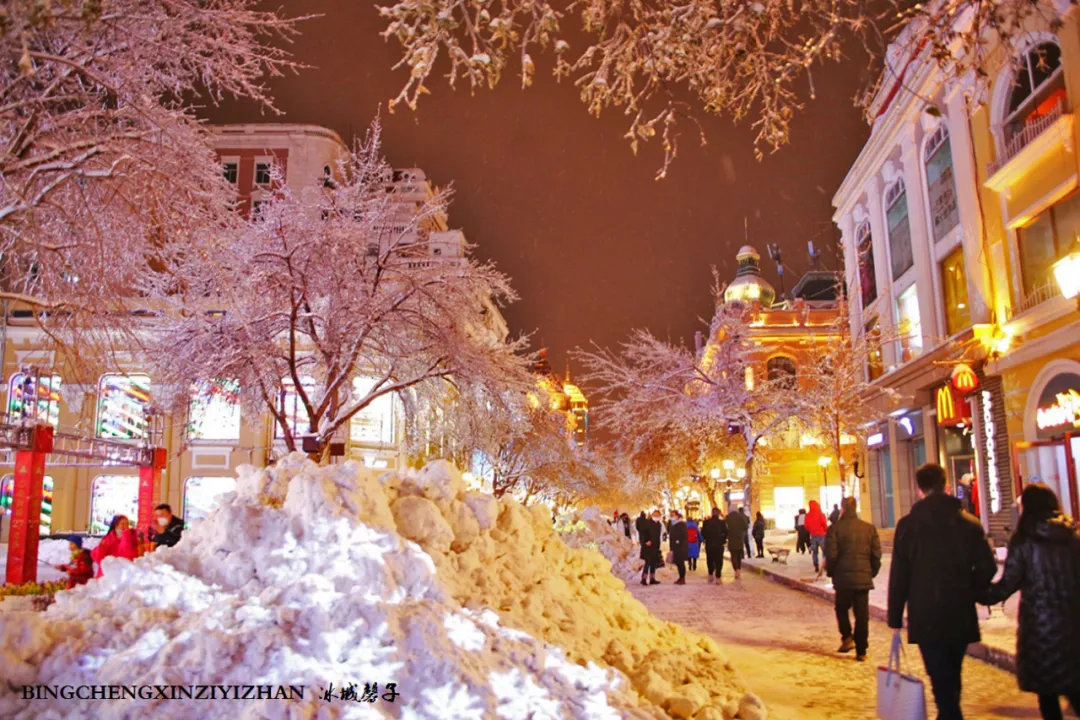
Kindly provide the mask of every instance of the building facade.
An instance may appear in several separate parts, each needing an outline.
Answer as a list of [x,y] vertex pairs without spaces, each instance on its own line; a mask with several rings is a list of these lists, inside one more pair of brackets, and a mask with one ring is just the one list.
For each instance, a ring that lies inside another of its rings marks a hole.
[[1080,321],[1075,304],[1060,296],[1052,265],[1074,251],[1080,219],[1072,98],[1080,91],[1080,30],[1076,11],[1065,4],[1058,32],[1034,24],[1011,47],[998,47],[987,85],[945,78],[926,53],[904,56],[905,33],[889,51],[886,77],[871,109],[872,134],[834,198],[834,219],[843,237],[846,282],[852,288],[851,331],[882,338],[866,365],[867,377],[900,398],[886,421],[864,433],[866,472],[861,484],[871,500],[862,512],[880,526],[891,528],[918,498],[913,471],[928,460],[945,466],[951,487],[999,542],[1008,536],[1014,499],[1024,482],[1037,477],[1051,484],[1068,507],[1076,496],[1076,447],[1068,421],[1039,428],[1039,412],[1065,418],[1057,399],[1079,387]]
[[[137,445],[149,443],[167,450],[167,463],[154,494],[156,502],[167,502],[189,522],[197,521],[211,511],[217,496],[235,487],[235,470],[240,464],[265,465],[286,451],[278,426],[269,412],[251,418],[240,411],[235,384],[216,380],[191,399],[186,417],[159,416],[150,412],[156,393],[161,391],[136,353],[119,353],[115,359],[116,371],[96,378],[80,377],[45,348],[44,338],[28,313],[12,308],[0,320],[0,367],[3,373],[4,409],[10,419],[33,418],[91,442],[98,439]],[[334,132],[314,126],[269,124],[215,127],[213,133],[225,177],[236,185],[239,212],[252,214],[281,181],[295,190],[334,177],[347,147]],[[137,515],[139,469],[83,459],[77,462],[50,454],[47,463],[41,522],[42,534],[67,531],[103,533],[112,514]],[[344,438],[346,456],[376,471],[402,466],[406,461],[403,408],[394,397],[384,395],[354,417]],[[448,229],[446,215],[436,215],[420,228],[432,257],[417,262],[451,262],[464,255],[465,241],[461,231]],[[401,201],[404,217],[411,208],[430,201],[436,194],[421,169],[396,170],[386,183]],[[0,452],[0,541],[6,541],[13,489],[13,452]],[[280,401],[295,429],[307,420],[290,381],[283,381]],[[496,305],[487,302],[486,327],[475,329],[502,343],[509,330]],[[359,387],[368,381],[358,376],[354,381]],[[389,226],[387,234],[400,231]]]

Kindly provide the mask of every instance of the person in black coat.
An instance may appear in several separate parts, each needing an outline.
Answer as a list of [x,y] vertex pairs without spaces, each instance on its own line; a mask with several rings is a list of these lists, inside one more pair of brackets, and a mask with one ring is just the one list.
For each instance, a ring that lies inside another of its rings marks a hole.
[[639,543],[643,543],[643,530],[644,524],[649,521],[644,510],[643,510],[635,521],[635,531],[636,531]]
[[946,479],[944,468],[928,463],[916,471],[916,482],[925,497],[913,505],[910,513],[899,521],[895,534],[888,593],[888,623],[897,635],[903,626],[905,605],[907,609],[908,643],[918,645],[931,683],[940,720],[962,719],[960,704],[962,663],[968,644],[981,640],[975,601],[984,595],[997,570],[996,562],[978,519],[963,511],[960,501],[945,493]]
[[686,562],[688,555],[688,536],[686,523],[678,511],[672,510],[671,515],[671,523],[669,529],[669,543],[672,556],[672,561],[678,569],[679,577],[675,584],[684,586],[686,573]]
[[1080,713],[1080,537],[1069,518],[1060,513],[1058,499],[1052,489],[1041,482],[1026,486],[1021,498],[1023,511],[1016,531],[1010,541],[1003,575],[980,600],[988,604],[1003,602],[1016,591],[1021,591],[1017,640],[1017,679],[1021,690],[1038,694],[1039,709],[1044,719],[1059,720],[1063,717],[1059,697],[1067,697],[1075,712]]
[[738,511],[728,512],[726,520],[728,532],[728,547],[736,579],[741,578],[741,562],[749,528],[749,518],[743,513]]
[[[844,653],[856,649],[856,660],[865,661],[868,645],[869,619],[869,593],[874,587],[873,580],[880,570],[882,553],[879,537],[876,528],[858,517],[856,499],[848,496],[843,502],[844,508],[843,514],[827,531],[825,542],[825,567],[835,589],[835,610],[842,643],[838,651]],[[849,613],[853,608],[855,617],[854,633],[851,625]]]
[[631,526],[629,517],[627,513],[622,513],[619,520],[620,524],[623,529],[624,533],[627,538],[631,538]]
[[708,582],[712,584],[720,579],[723,567],[724,550],[728,535],[726,521],[720,517],[720,511],[719,507],[713,507],[711,517],[705,520],[701,525],[701,537],[705,546],[708,576]]
[[184,527],[184,521],[172,514],[171,507],[167,504],[159,504],[154,510],[155,520],[158,530],[151,529],[148,540],[156,547],[173,547],[180,541]]
[[765,535],[766,523],[763,514],[759,511],[756,515],[752,530],[752,535],[756,545],[757,553],[756,558],[764,558],[763,545]]
[[643,530],[640,535],[641,543],[641,559],[645,560],[642,572],[641,585],[654,584],[660,583],[655,578],[655,573],[660,564],[661,554],[661,543],[662,525],[660,521],[661,516],[659,510],[654,510],[651,520],[647,518],[643,524]]

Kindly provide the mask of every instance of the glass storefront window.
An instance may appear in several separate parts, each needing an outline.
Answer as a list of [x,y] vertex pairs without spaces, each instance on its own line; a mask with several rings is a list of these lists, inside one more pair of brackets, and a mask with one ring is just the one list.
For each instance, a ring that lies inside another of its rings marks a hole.
[[16,373],[10,380],[8,391],[8,416],[13,423],[26,419],[41,423],[47,423],[57,427],[59,422],[59,410],[61,379],[59,375],[44,376],[36,377],[22,373]]
[[[53,511],[54,481],[51,476],[46,475],[43,479],[43,491],[40,516],[39,535],[49,535],[51,531],[51,522]],[[0,479],[0,512],[5,517],[10,518],[12,514],[14,487],[14,474],[9,474]]]
[[[389,446],[395,443],[394,394],[384,394],[374,400],[362,410],[352,417],[350,424],[350,439],[352,443],[369,446]],[[354,398],[362,398],[372,389],[376,381],[374,379],[357,377],[353,382]]]
[[1017,231],[1024,295],[1029,295],[1047,284],[1053,282],[1052,265],[1073,247],[1080,232],[1080,193],[1074,193],[1038,216],[1028,225]]
[[921,322],[916,285],[914,283],[897,298],[897,328],[899,336],[899,351],[901,362],[907,362],[921,354],[923,346]]
[[884,363],[880,340],[880,332],[877,318],[874,318],[863,328],[867,338],[867,360],[868,378],[872,381],[880,377],[884,374]]
[[104,376],[99,383],[98,394],[97,436],[103,438],[134,440],[146,438],[148,430],[148,410],[150,402],[150,377],[141,374],[131,375],[110,374]]
[[957,246],[941,263],[940,268],[943,293],[944,310],[947,333],[951,336],[971,326],[971,320],[970,309],[968,305],[968,291],[966,281],[966,271],[962,246]]
[[219,495],[234,491],[236,487],[236,478],[227,476],[217,477],[203,477],[190,477],[184,482],[183,515],[184,522],[189,526],[206,518],[219,505]]
[[240,435],[241,411],[239,400],[239,383],[234,380],[216,379],[208,382],[199,383],[193,386],[189,410],[189,419],[187,434],[188,440],[223,441],[231,441],[238,440]]
[[138,518],[138,499],[139,477],[129,475],[101,475],[94,479],[91,486],[91,495],[89,533],[94,534],[104,534],[107,530],[112,517],[118,514],[125,515],[134,527]]

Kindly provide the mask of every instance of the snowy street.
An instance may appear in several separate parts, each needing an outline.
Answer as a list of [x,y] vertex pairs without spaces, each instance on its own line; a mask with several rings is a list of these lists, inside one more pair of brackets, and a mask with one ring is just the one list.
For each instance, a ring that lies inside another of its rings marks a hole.
[[[688,573],[686,586],[672,586],[673,573],[662,571],[663,585],[644,587],[632,582],[627,588],[658,617],[711,636],[722,646],[750,689],[764,700],[772,718],[779,720],[811,720],[817,718],[875,718],[876,668],[887,663],[890,631],[884,623],[871,619],[868,663],[855,663],[854,654],[839,655],[834,652],[840,640],[831,603],[778,585],[745,570],[740,581],[734,581],[730,563],[725,563],[723,585],[707,585],[703,557],[696,573]],[[1039,718],[1035,696],[1020,691],[1013,675],[969,657],[965,660],[963,705],[966,718]],[[930,689],[917,648],[905,646],[912,673],[925,681],[930,717],[934,716]]]

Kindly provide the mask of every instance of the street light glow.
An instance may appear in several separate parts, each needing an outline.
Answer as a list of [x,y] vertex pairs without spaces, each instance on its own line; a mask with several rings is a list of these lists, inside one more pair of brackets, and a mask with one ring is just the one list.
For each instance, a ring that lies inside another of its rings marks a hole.
[[831,458],[827,456],[819,456],[818,461],[819,466],[824,468],[828,466],[831,462]]
[[730,471],[734,470],[735,466],[734,460],[724,460],[722,464],[724,470]]
[[712,479],[716,480],[720,479],[721,475],[721,470],[718,468],[714,468],[710,471],[710,475]]

